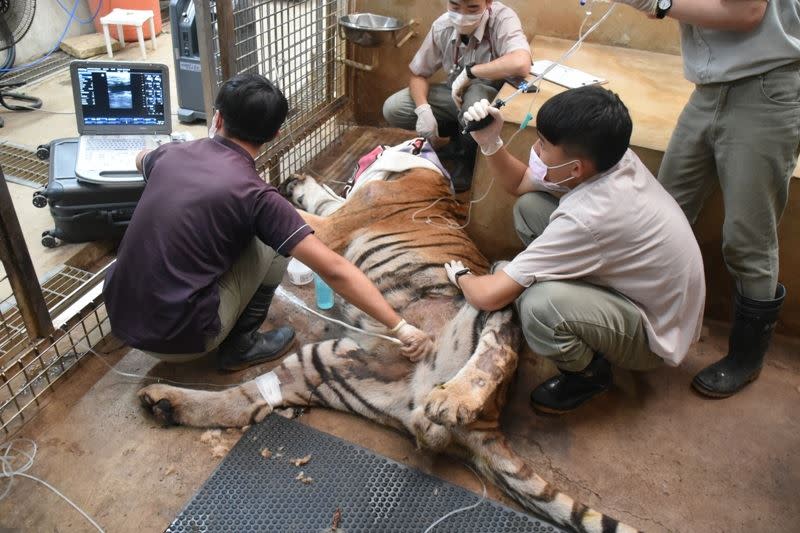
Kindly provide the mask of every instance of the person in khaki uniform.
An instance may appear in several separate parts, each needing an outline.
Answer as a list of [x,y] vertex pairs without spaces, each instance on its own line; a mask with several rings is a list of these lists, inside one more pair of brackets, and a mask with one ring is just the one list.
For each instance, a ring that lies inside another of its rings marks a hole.
[[519,197],[514,207],[514,225],[525,247],[513,260],[489,275],[475,276],[457,260],[445,265],[450,281],[461,288],[468,303],[481,310],[496,310],[514,302],[526,341],[535,353],[553,361],[560,373],[536,387],[530,397],[535,410],[553,414],[568,411],[609,388],[612,383],[611,365],[639,371],[680,364],[701,331],[705,294],[702,258],[692,231],[679,206],[629,148],[632,124],[627,108],[615,94],[596,85],[567,91],[550,98],[538,111],[536,122],[540,140],[532,147],[527,165],[506,151],[499,136],[503,123],[502,115],[485,100],[475,104],[464,114],[467,120],[480,120],[491,114],[494,120],[484,129],[472,132],[497,182],[511,194]]
[[693,380],[694,389],[713,398],[730,396],[758,377],[785,294],[787,289],[779,282],[777,227],[787,201],[789,184],[800,150],[800,2],[796,0],[618,0],[657,18],[672,17],[680,22],[682,52],[686,77],[697,86],[681,115],[666,152],[658,178],[683,209],[690,222],[694,223],[713,186],[718,182],[722,190],[725,213],[722,251],[727,268],[735,280],[734,317],[727,356],[699,372]]
[[[438,153],[442,158],[454,161],[452,176],[455,189],[459,192],[468,189],[471,183],[476,147],[469,134],[462,135],[462,112],[481,99],[493,100],[506,77],[528,77],[531,61],[530,48],[519,19],[514,11],[500,2],[489,0],[450,0],[447,4],[448,11],[435,21],[409,66],[410,72],[409,86],[389,97],[384,103],[383,112],[385,119],[391,126],[414,130],[438,147],[448,137],[451,143]],[[429,79],[442,68],[447,77],[445,83],[432,83]]]

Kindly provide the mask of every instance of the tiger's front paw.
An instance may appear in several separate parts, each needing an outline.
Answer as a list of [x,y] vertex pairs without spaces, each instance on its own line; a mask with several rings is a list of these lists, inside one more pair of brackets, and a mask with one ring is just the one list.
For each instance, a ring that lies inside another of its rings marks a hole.
[[466,425],[476,420],[483,407],[481,399],[469,387],[460,382],[448,382],[433,389],[427,396],[425,402],[425,415],[431,420],[436,423],[447,426]]

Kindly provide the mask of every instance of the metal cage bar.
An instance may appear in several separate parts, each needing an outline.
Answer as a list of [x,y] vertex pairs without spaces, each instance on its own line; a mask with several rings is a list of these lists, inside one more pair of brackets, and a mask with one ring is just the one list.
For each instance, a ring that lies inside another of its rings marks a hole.
[[[256,160],[258,171],[274,185],[295,172],[343,133],[345,126],[343,120],[349,101],[346,95],[345,67],[335,59],[344,55],[344,42],[337,31],[338,17],[348,12],[348,0],[309,0],[302,2],[275,0],[203,0],[198,10],[198,22],[207,15],[208,25],[198,30],[204,64],[215,64],[215,78],[204,81],[205,93],[215,96],[219,85],[230,76],[246,72],[255,72],[263,75],[280,87],[289,102],[289,114],[279,137],[267,144]],[[206,102],[208,116],[212,116],[212,96]]]

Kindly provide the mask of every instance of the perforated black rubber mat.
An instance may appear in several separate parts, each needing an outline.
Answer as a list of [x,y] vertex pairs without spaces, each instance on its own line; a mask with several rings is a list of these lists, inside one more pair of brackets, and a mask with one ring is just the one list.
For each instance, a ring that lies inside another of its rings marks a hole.
[[[203,532],[331,532],[336,510],[340,509],[339,532],[423,532],[438,519],[452,510],[475,503],[481,498],[472,492],[383,457],[352,444],[281,416],[273,415],[245,433],[212,475],[169,527],[166,532],[198,533]],[[450,517],[436,526],[432,532],[526,533],[563,531],[557,527],[486,499],[476,507]],[[289,460],[310,455],[310,461],[297,467]],[[273,455],[269,458],[262,457],[265,447]]]

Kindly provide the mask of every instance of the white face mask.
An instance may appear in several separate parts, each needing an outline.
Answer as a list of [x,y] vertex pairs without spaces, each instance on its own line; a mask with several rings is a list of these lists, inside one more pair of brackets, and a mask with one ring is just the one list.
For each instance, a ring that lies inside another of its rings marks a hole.
[[531,176],[534,183],[539,185],[544,189],[552,192],[561,193],[569,192],[571,189],[565,186],[559,185],[575,178],[575,176],[571,176],[557,182],[552,182],[545,180],[548,170],[553,169],[561,168],[572,164],[578,162],[578,160],[573,160],[554,166],[548,166],[542,161],[535,149],[535,144],[531,151],[529,161],[529,168],[531,171]]
[[216,134],[217,130],[217,123],[218,119],[219,111],[215,111],[215,112],[212,118],[210,128],[209,126],[208,137],[213,139]]
[[469,34],[477,28],[483,17],[486,11],[476,14],[463,14],[452,11],[448,11],[448,15],[451,23],[461,34]]

